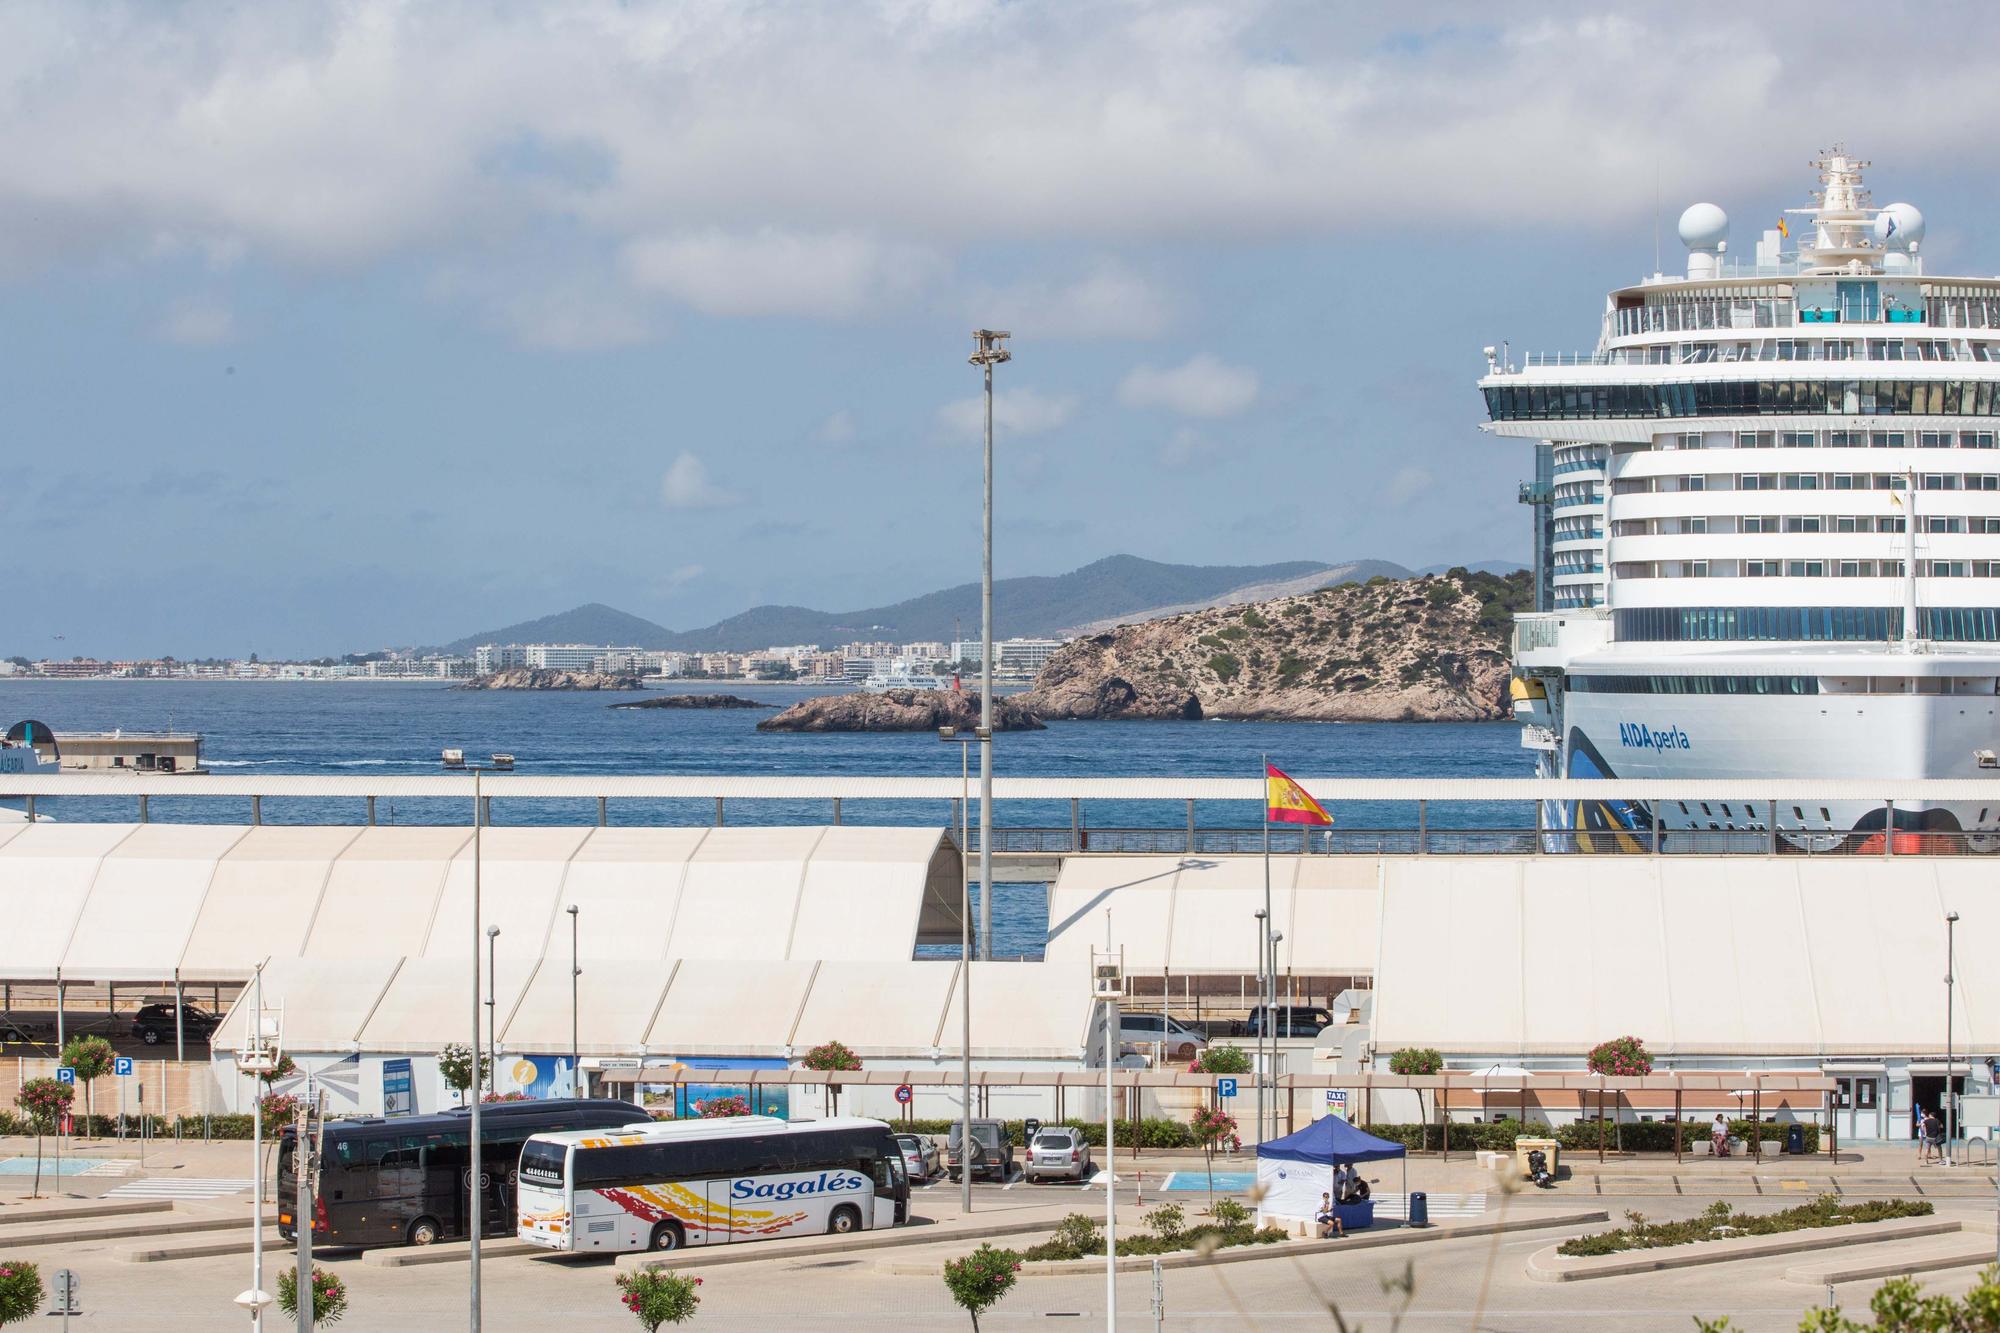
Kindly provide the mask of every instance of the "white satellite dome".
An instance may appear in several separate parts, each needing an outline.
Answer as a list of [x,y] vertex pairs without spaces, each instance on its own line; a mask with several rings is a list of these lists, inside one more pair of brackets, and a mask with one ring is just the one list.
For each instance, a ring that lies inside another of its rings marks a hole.
[[1727,238],[1728,218],[1723,209],[1711,203],[1701,202],[1688,207],[1679,218],[1678,233],[1684,245],[1691,250],[1714,250]]
[[1887,205],[1877,216],[1874,223],[1875,238],[1887,248],[1904,249],[1922,242],[1925,229],[1925,221],[1920,211],[1909,203],[1897,202]]

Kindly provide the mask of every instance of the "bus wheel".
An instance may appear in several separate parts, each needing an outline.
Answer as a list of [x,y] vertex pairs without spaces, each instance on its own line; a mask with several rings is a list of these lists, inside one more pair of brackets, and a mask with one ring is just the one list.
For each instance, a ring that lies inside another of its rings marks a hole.
[[685,1243],[684,1234],[679,1224],[674,1222],[662,1222],[653,1229],[649,1241],[649,1249],[653,1251],[672,1251],[682,1249]]
[[846,1235],[859,1229],[861,1221],[859,1211],[849,1204],[835,1208],[830,1217],[828,1230],[829,1234]]
[[426,1246],[438,1241],[440,1234],[439,1224],[433,1219],[426,1217],[413,1222],[408,1230],[407,1241],[411,1246]]

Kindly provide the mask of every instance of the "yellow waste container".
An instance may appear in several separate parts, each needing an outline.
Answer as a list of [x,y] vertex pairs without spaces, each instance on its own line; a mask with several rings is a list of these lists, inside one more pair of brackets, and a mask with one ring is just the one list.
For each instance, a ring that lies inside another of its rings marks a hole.
[[1556,1140],[1548,1138],[1518,1138],[1515,1143],[1515,1151],[1517,1166],[1523,1179],[1529,1178],[1528,1151],[1540,1148],[1546,1155],[1548,1169],[1552,1177],[1558,1174],[1559,1162],[1559,1146]]

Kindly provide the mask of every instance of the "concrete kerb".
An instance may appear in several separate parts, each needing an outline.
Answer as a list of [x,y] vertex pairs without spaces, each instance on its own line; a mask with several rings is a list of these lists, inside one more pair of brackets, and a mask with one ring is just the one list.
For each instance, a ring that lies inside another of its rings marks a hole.
[[[1967,1267],[1981,1267],[1995,1263],[1995,1246],[1989,1234],[1976,1240],[1947,1238],[1915,1253],[1904,1252],[1891,1257],[1866,1258],[1858,1256],[1828,1263],[1796,1265],[1785,1270],[1783,1277],[1787,1282],[1816,1287],[1859,1281],[1875,1281],[1897,1276]],[[1966,1227],[1967,1231],[1976,1233],[1978,1228]]]
[[[1401,1227],[1377,1232],[1361,1232],[1326,1240],[1296,1240],[1223,1249],[1206,1256],[1193,1250],[1157,1256],[1122,1256],[1115,1262],[1118,1272],[1149,1271],[1156,1257],[1163,1268],[1179,1268],[1340,1253],[1353,1250],[1384,1248],[1499,1235],[1522,1231],[1579,1226],[1608,1221],[1610,1215],[1602,1210],[1526,1214],[1509,1219],[1420,1228]],[[1104,1272],[1104,1260],[1096,1259],[1023,1263],[1021,1277],[1069,1276]],[[899,1276],[937,1276],[938,1263],[881,1262],[875,1265],[875,1272]]]
[[1920,1217],[1807,1229],[1775,1235],[1755,1235],[1596,1256],[1563,1257],[1553,1245],[1536,1251],[1527,1261],[1527,1274],[1533,1280],[1547,1282],[1578,1281],[1778,1256],[1793,1253],[1950,1234],[1963,1230],[1960,1220]]
[[[0,1229],[43,1222],[79,1220],[173,1211],[174,1201],[165,1199],[150,1199],[88,1204],[51,1204],[47,1206],[22,1205],[0,1212]],[[0,1236],[11,1234],[0,1230]]]
[[30,1247],[54,1244],[83,1244],[105,1240],[161,1236],[247,1227],[250,1218],[247,1212],[241,1216],[209,1217],[178,1217],[171,1221],[116,1223],[106,1227],[84,1228],[69,1227],[46,1231],[17,1231],[12,1228],[0,1234],[0,1241],[11,1247]]
[[623,1272],[655,1268],[699,1268],[853,1252],[988,1239],[1001,1236],[1053,1232],[1059,1219],[1042,1218],[978,1224],[962,1227],[948,1224],[869,1231],[843,1237],[817,1237],[775,1240],[714,1249],[694,1249],[665,1253],[636,1252],[619,1255],[615,1266]]
[[[254,1247],[250,1239],[240,1236],[229,1239],[198,1241],[181,1245],[141,1246],[127,1247],[114,1252],[113,1259],[125,1263],[153,1263],[251,1253]],[[264,1245],[267,1254],[286,1254],[285,1243],[275,1228],[268,1228],[265,1234]]]
[[[362,1262],[371,1267],[397,1268],[470,1261],[470,1244],[465,1242],[443,1242],[425,1246],[373,1249],[362,1252]],[[501,1238],[483,1238],[481,1245],[482,1262],[491,1259],[547,1254],[552,1252],[520,1240]]]

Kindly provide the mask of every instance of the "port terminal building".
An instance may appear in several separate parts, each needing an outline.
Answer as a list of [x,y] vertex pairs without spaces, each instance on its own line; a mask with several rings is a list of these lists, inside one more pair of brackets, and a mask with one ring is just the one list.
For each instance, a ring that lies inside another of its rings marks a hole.
[[[1219,1042],[1252,999],[1267,869],[1255,827],[1197,828],[1183,803],[1255,805],[1260,784],[1232,779],[1001,779],[995,810],[1154,802],[1168,813],[1149,828],[997,827],[996,857],[1046,882],[1043,948],[1022,959],[960,959],[961,865],[951,779],[490,777],[478,846],[479,920],[475,929],[471,779],[0,774],[0,796],[37,805],[0,822],[0,978],[9,1014],[125,1000],[220,999],[223,1019],[187,1094],[220,1111],[248,1104],[229,1054],[248,1026],[256,977],[288,1050],[346,1112],[371,1113],[447,1105],[436,1056],[449,1043],[470,1044],[477,947],[483,1040],[498,1047],[501,1091],[573,1087],[572,1036],[585,1077],[687,1097],[702,1081],[783,1088],[776,1110],[817,1114],[823,1090],[797,1081],[801,1059],[820,1042],[843,1041],[874,1071],[842,1096],[844,1113],[951,1115],[966,986],[982,1114],[1100,1115],[1103,1052],[1089,978],[1106,941],[1122,957],[1133,1009],[1206,1024]],[[1978,962],[2000,950],[2000,895],[1987,854],[1923,842],[1827,855],[1750,833],[1728,843],[1581,842],[1569,831],[1452,826],[1452,804],[1607,798],[1676,799],[1675,783],[1304,780],[1337,815],[1395,800],[1419,806],[1415,823],[1280,840],[1268,868],[1280,1000],[1329,1008],[1330,1027],[1280,1044],[1291,1117],[1323,1109],[1315,1088],[1381,1078],[1398,1049],[1436,1049],[1450,1071],[1519,1070],[1505,1088],[1459,1090],[1435,1103],[1451,1119],[1748,1115],[1753,1082],[1791,1078],[1794,1090],[1759,1098],[1762,1113],[1835,1121],[1842,1142],[1908,1137],[1912,1104],[1935,1106],[1946,1085],[1991,1094],[2000,1046],[2000,976]],[[1626,1034],[1643,1040],[1661,1071],[1701,1077],[1702,1099],[1633,1092],[1604,1107],[1577,1088],[1592,1046]],[[336,798],[372,812],[381,797],[464,823],[284,822],[295,803]],[[197,797],[209,822],[108,817],[77,798],[137,799]],[[1134,1086],[1132,1110],[1180,1115],[1206,1082]],[[827,802],[819,824],[742,823],[766,800]],[[648,801],[716,802],[714,819],[698,825],[645,822]],[[1745,800],[1853,799],[1843,781],[1804,792],[1743,784]],[[1428,1117],[1431,1104],[1384,1089],[1370,1109],[1377,1121]],[[839,803],[905,803],[908,823],[846,822]],[[1882,800],[1970,799],[1937,783],[1880,783]],[[1172,1051],[1135,1049],[1125,1066],[1186,1074]],[[585,812],[573,822],[514,822],[538,801]],[[0,1079],[37,1073],[19,1056]]]

